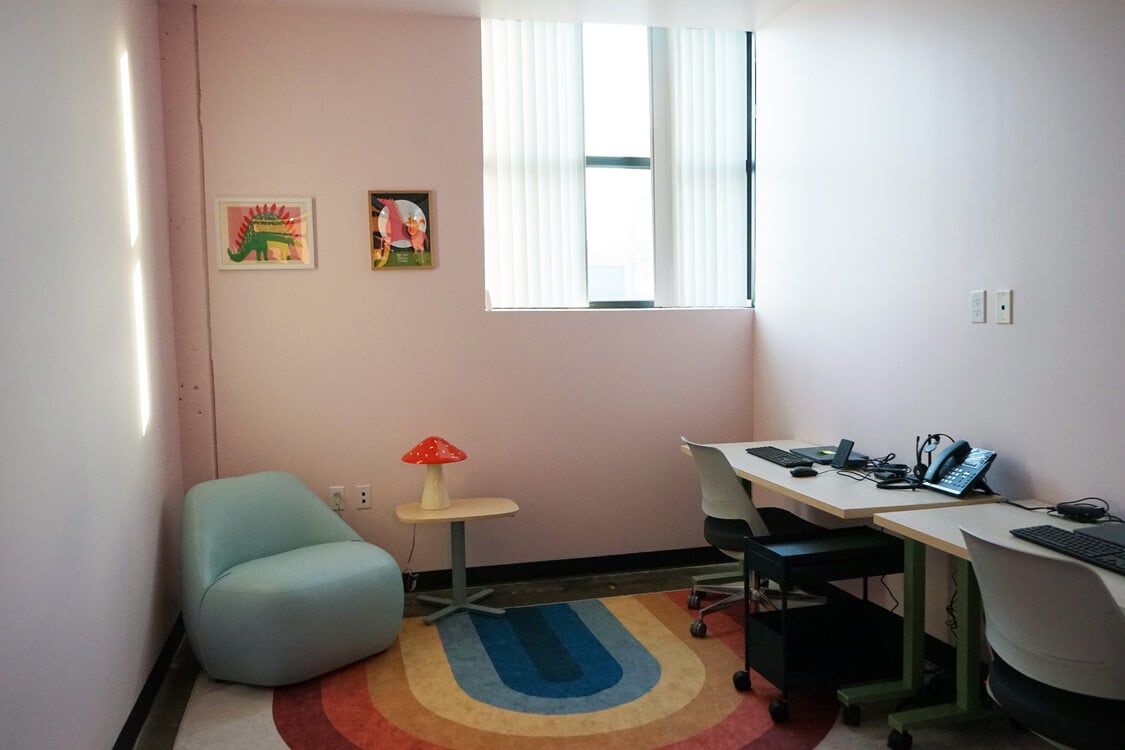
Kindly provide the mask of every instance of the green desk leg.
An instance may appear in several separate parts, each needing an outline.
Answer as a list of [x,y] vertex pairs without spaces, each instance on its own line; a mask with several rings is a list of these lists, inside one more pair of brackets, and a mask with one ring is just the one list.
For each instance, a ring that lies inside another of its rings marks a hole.
[[925,545],[912,540],[904,539],[904,591],[902,676],[900,680],[849,686],[838,690],[838,699],[844,707],[845,723],[858,724],[858,707],[862,704],[897,700],[912,696],[923,684],[925,658]]
[[972,720],[994,716],[982,699],[980,659],[981,639],[981,604],[980,591],[969,561],[957,558],[955,572],[959,595],[954,605],[958,632],[956,648],[956,696],[955,703],[927,707],[894,713],[887,718],[892,729],[904,735],[914,728]]
[[447,599],[426,595],[417,596],[420,601],[443,606],[440,610],[425,617],[423,622],[430,624],[447,615],[460,611],[469,611],[496,616],[506,614],[503,609],[492,608],[473,603],[492,593],[492,589],[486,589],[469,596],[467,594],[465,540],[464,521],[451,522],[451,563],[452,585],[451,598]]

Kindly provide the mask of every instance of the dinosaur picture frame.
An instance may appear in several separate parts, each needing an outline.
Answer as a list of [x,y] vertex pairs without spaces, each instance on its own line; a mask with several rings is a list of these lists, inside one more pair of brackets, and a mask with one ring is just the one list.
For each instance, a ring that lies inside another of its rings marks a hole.
[[430,191],[402,191],[374,190],[368,192],[369,230],[371,239],[370,256],[372,270],[415,268],[434,268],[434,227],[432,213],[432,196]]
[[316,265],[312,197],[263,197],[241,198],[222,197],[216,199],[217,253],[219,270],[275,269],[314,269]]

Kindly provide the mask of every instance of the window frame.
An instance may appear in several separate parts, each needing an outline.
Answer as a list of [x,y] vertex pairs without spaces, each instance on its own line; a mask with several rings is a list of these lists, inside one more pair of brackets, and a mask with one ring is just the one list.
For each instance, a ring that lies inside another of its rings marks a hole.
[[[672,80],[673,55],[679,59],[678,45],[673,53],[672,41],[687,38],[677,30],[658,27],[643,27],[647,32],[648,97],[651,103],[648,119],[651,147],[651,156],[632,156],[590,155],[585,152],[580,135],[577,144],[580,151],[571,155],[573,175],[581,175],[575,191],[571,192],[572,216],[580,221],[574,222],[573,247],[578,253],[571,255],[572,260],[563,263],[575,263],[571,270],[582,275],[573,278],[590,278],[590,236],[591,224],[583,206],[588,205],[591,170],[605,168],[617,170],[647,169],[652,203],[651,214],[648,218],[651,227],[653,243],[651,256],[653,293],[651,299],[620,300],[616,299],[591,299],[591,290],[587,282],[581,280],[577,288],[569,287],[578,294],[569,294],[560,306],[542,298],[543,286],[536,286],[534,279],[529,279],[527,304],[520,306],[520,300],[515,300],[515,305],[506,304],[495,309],[526,309],[654,308],[658,306],[668,309],[730,307],[735,308],[754,307],[754,260],[756,253],[756,180],[756,105],[755,100],[756,78],[756,60],[753,31],[740,32],[741,40],[732,46],[730,37],[724,43],[729,52],[742,57],[736,48],[744,46],[745,68],[740,76],[745,87],[745,164],[743,168],[728,160],[718,162],[720,169],[726,169],[725,183],[721,181],[709,190],[707,201],[714,200],[716,209],[723,210],[721,201],[725,201],[725,210],[728,216],[738,216],[729,212],[734,210],[745,215],[744,229],[725,234],[735,245],[728,245],[721,235],[723,231],[721,224],[701,224],[703,235],[695,229],[690,215],[685,213],[687,206],[678,209],[671,201],[680,195],[681,153],[690,155],[687,168],[698,170],[692,164],[711,164],[716,162],[689,160],[697,153],[693,143],[700,144],[699,156],[705,156],[711,139],[708,128],[699,129],[699,116],[711,122],[711,115],[699,114],[701,105],[707,113],[711,104],[715,105],[715,123],[726,136],[741,140],[740,126],[735,125],[730,107],[722,107],[722,101],[711,96],[682,100],[674,87],[679,85],[679,72]],[[517,296],[523,297],[518,280],[528,267],[519,265],[518,259],[513,278],[508,271],[494,270],[508,268],[504,263],[495,266],[495,261],[488,263],[487,279],[506,280],[504,298],[508,299],[513,292],[510,282],[516,280],[515,292]],[[716,281],[726,289],[715,297],[704,287],[691,286],[697,283],[695,273],[711,273],[712,284]],[[530,255],[528,263],[540,263],[539,268],[546,268],[546,262],[557,265],[561,256],[548,249],[548,254]],[[498,53],[491,52],[494,48],[489,44],[489,64],[507,54],[519,56],[518,46],[507,45]],[[718,264],[728,264],[727,275],[713,276],[718,268],[707,260],[709,252],[718,252]],[[585,60],[579,51],[577,89],[570,88],[581,92],[586,74]],[[580,130],[587,121],[582,108],[572,108]],[[514,218],[510,224],[496,226],[511,227],[517,234],[533,224],[518,223]],[[492,140],[486,139],[486,165],[485,180],[494,179],[487,166]],[[735,268],[745,268],[745,278],[740,280],[737,275],[728,275],[732,261]],[[688,91],[717,92],[722,90],[720,86],[710,88],[713,84],[706,84],[708,88],[693,88],[689,85]],[[541,200],[542,190],[533,185],[528,200]],[[685,112],[690,124],[687,130],[680,131],[677,124]],[[742,201],[729,199],[740,193],[745,195],[745,206],[741,212],[737,208]],[[512,258],[510,245],[505,242],[502,257]],[[569,26],[579,28],[579,50],[582,46],[581,39],[583,23]],[[540,100],[534,93],[532,101],[558,102],[557,98]],[[492,112],[504,112],[489,105],[486,121]],[[724,183],[735,194],[722,193]],[[745,256],[741,258],[736,245],[741,245]],[[692,199],[698,204],[700,193],[695,192]],[[712,234],[712,227],[718,227],[719,237]],[[519,155],[515,148],[508,152],[496,152]],[[740,232],[746,232],[741,241],[737,239]],[[681,146],[675,144],[686,144],[686,151],[680,151]],[[730,70],[719,67],[709,69],[717,71]],[[704,184],[692,190],[707,189]],[[643,222],[643,213],[636,217]],[[682,109],[684,104],[689,104],[689,109]],[[700,262],[707,264],[703,266],[694,265]],[[511,161],[507,167],[511,174]],[[709,75],[704,68],[704,77]],[[703,298],[697,295],[702,290]],[[721,192],[715,193],[715,186]],[[541,302],[536,305],[535,298]]]

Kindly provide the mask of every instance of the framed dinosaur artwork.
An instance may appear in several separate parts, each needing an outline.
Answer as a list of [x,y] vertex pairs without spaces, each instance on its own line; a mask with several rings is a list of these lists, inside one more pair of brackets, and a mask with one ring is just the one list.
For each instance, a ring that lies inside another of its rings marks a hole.
[[431,192],[425,191],[401,192],[397,191],[375,190],[368,193],[371,269],[434,268],[434,251],[433,247],[434,229],[432,214]]
[[216,203],[218,270],[253,269],[312,269],[316,268],[313,226],[313,199],[309,197],[262,197],[258,198],[217,198]]

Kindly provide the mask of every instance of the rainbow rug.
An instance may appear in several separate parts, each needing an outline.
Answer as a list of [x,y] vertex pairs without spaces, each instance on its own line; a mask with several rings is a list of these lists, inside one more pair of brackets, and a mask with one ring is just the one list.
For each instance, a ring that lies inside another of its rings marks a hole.
[[457,614],[428,627],[419,618],[405,620],[395,645],[381,654],[307,682],[274,690],[213,683],[201,675],[184,718],[175,747],[346,748],[473,748],[533,750],[559,748],[757,748],[761,750],[800,750],[817,746],[832,726],[839,710],[831,690],[790,694],[792,722],[774,725],[767,705],[781,694],[755,673],[751,693],[736,692],[730,678],[741,666],[742,624],[724,611],[708,616],[708,637],[692,638],[688,627],[695,615],[686,608],[686,592],[680,591],[508,609],[505,618]]

